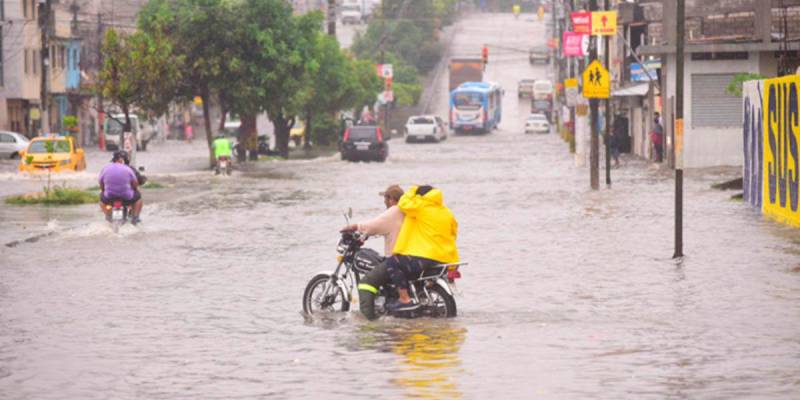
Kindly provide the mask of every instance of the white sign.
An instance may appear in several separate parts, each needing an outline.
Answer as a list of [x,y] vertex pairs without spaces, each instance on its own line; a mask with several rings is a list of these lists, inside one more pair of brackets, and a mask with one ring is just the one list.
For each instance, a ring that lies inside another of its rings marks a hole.
[[386,78],[393,78],[393,65],[391,64],[382,64],[381,72],[381,76],[385,79]]
[[382,93],[382,97],[383,103],[387,103],[395,101],[394,100],[393,91],[385,91]]

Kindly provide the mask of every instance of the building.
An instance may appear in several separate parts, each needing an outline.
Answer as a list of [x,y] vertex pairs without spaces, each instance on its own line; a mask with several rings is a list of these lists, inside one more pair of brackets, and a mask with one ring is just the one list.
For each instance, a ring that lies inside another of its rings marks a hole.
[[[687,0],[685,25],[684,114],[684,167],[741,166],[743,162],[742,135],[742,99],[727,92],[726,89],[737,74],[750,73],[773,77],[794,71],[800,63],[798,56],[800,32],[800,0]],[[644,1],[637,3],[642,8],[646,30],[641,32],[641,40],[635,51],[641,58],[654,57],[660,61],[658,72],[658,85],[660,93],[649,92],[651,104],[663,111],[667,138],[666,149],[670,153],[673,132],[671,112],[674,108],[676,73],[676,0]]]
[[38,130],[39,107],[41,91],[41,71],[40,56],[41,44],[38,26],[38,12],[36,0],[21,0],[17,2],[0,1],[2,13],[0,17],[0,53],[2,57],[0,61],[0,129],[15,131],[30,136]]

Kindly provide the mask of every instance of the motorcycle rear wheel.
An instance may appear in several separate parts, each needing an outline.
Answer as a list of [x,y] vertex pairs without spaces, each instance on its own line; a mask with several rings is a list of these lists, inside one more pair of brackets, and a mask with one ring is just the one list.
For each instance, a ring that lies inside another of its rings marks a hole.
[[435,318],[452,318],[457,316],[457,309],[455,299],[444,289],[437,285],[435,285],[428,289],[430,295],[427,306],[424,309],[424,315]]
[[[318,274],[309,281],[304,292],[303,299],[303,311],[307,314],[312,314],[324,312],[336,312],[338,311],[345,312],[349,311],[350,304],[343,289],[332,281],[330,274]],[[337,303],[340,303],[339,309],[337,311]]]

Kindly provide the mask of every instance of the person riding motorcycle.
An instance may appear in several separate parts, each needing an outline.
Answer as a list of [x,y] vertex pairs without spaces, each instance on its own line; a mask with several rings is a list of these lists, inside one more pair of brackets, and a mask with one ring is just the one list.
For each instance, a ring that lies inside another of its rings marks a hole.
[[228,161],[232,160],[232,147],[231,143],[225,136],[220,134],[212,143],[212,147],[214,151],[215,159],[218,165],[221,157],[227,157]]
[[[379,235],[384,236],[384,257],[392,255],[395,244],[403,223],[404,215],[399,209],[397,204],[404,192],[399,185],[391,185],[384,191],[379,193],[384,199],[386,210],[376,217],[368,221],[346,226],[339,231],[344,232],[351,232],[356,231],[373,236]],[[379,288],[389,282],[389,275],[385,263],[380,263],[360,281],[358,287],[361,312],[369,319],[377,318],[374,309],[374,300]]]
[[514,4],[512,7],[512,11],[514,15],[515,18],[518,18],[521,11],[521,8],[519,4]]
[[100,206],[107,220],[111,220],[111,205],[116,201],[121,201],[124,205],[132,207],[131,214],[131,223],[135,225],[141,222],[140,215],[143,204],[139,190],[138,192],[139,182],[137,176],[133,169],[125,163],[128,156],[126,151],[122,150],[113,152],[111,164],[105,166],[101,171],[98,179],[101,192],[100,197]]
[[408,294],[409,280],[419,276],[424,269],[440,264],[458,263],[459,259],[456,243],[458,224],[451,210],[444,205],[442,192],[428,185],[411,187],[398,201],[398,208],[404,213],[405,218],[391,256],[385,262],[390,279],[398,291],[398,299],[394,302],[387,304],[387,309],[394,311],[408,311],[420,307]]

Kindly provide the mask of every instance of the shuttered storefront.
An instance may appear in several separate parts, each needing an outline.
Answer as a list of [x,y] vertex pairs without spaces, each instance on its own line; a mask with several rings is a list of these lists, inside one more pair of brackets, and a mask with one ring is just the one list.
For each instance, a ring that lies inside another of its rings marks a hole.
[[691,97],[691,105],[692,127],[731,127],[742,126],[742,100],[726,92],[725,88],[729,85],[735,74],[692,74],[691,79],[692,84]]

